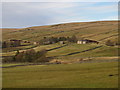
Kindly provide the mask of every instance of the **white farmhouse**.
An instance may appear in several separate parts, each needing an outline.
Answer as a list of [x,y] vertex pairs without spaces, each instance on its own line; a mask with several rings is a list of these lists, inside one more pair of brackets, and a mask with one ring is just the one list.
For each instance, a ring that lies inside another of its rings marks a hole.
[[87,43],[86,40],[79,40],[78,39],[77,44],[86,44]]
[[83,39],[85,40],[79,40],[78,39],[77,44],[85,44],[90,43],[94,43],[98,44],[100,42],[93,40]]

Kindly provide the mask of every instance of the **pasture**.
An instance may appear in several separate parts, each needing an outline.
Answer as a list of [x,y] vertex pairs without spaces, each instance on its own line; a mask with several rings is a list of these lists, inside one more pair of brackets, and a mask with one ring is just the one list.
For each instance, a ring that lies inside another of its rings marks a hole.
[[8,68],[3,68],[3,88],[117,88],[118,86],[118,63],[116,62],[104,62],[100,63],[89,63],[73,64],[69,64],[51,65],[39,65],[27,66]]
[[[81,45],[83,44],[79,45],[74,43],[69,44],[65,46],[63,45],[61,45],[58,43],[54,44],[46,45],[42,45],[35,47],[33,47],[34,50],[39,51],[43,49],[50,50],[50,51],[47,52],[47,57],[54,57],[54,56],[58,58],[66,59],[77,58],[92,57],[109,57],[118,56],[118,48],[120,47],[112,46],[114,47],[107,46],[100,44],[99,45],[95,44],[85,44]],[[4,56],[10,56],[15,55],[16,51],[12,51],[10,52],[5,52],[1,54]],[[26,50],[28,49],[22,49],[24,50],[19,50],[21,51]],[[57,47],[61,47],[62,48],[57,48]],[[100,48],[95,48],[96,47],[98,47]],[[51,50],[52,48],[54,50]],[[101,47],[98,46],[103,46]],[[95,49],[93,49],[94,47]],[[55,48],[57,49],[54,49]],[[90,49],[92,50],[89,50]]]
[[[3,29],[2,31],[3,37],[2,37],[4,42],[4,40],[14,39],[27,40],[31,42],[38,42],[45,37],[70,37],[74,34],[78,39],[79,40],[81,38],[85,38],[93,40],[97,40],[100,44],[82,44],[80,45],[76,43],[69,43],[63,44],[57,43],[46,45],[35,45],[31,44],[27,45],[23,45],[18,47],[3,48],[3,52],[0,55],[1,56],[5,57],[14,56],[18,50],[21,52],[29,49],[33,49],[36,51],[41,51],[41,50],[46,48],[47,52],[46,56],[54,58],[53,60],[60,60],[64,62],[70,62],[68,63],[57,64],[43,65],[33,65],[23,66],[4,68],[2,69],[3,75],[3,88],[117,88],[118,86],[118,62],[114,61],[119,58],[118,57],[118,52],[119,46],[106,46],[105,44],[107,40],[116,41],[118,41],[118,21],[99,21],[97,22],[90,22],[70,23],[60,24],[44,26],[40,26],[30,27],[18,29]],[[92,58],[92,59],[94,63],[69,63],[72,62],[78,62],[76,61],[82,58],[84,59],[88,58]],[[21,65],[28,64],[30,63],[6,63],[8,64],[3,64],[2,67],[12,66],[17,65]],[[103,61],[101,62],[96,62],[98,61]],[[107,62],[102,62],[105,61]]]

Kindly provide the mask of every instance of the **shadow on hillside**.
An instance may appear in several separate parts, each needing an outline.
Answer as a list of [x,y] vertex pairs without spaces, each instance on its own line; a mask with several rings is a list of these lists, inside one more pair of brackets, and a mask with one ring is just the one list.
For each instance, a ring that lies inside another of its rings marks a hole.
[[104,46],[101,46],[103,45],[99,46],[89,49],[77,52],[70,53],[65,55],[55,56],[54,57],[54,58],[62,56],[67,56],[76,54],[85,52],[93,50]]
[[67,56],[76,54],[89,51],[102,47],[103,46],[99,46],[89,49],[78,52],[69,53],[69,54],[63,56]]
[[48,51],[51,51],[57,49],[67,46],[67,44],[59,47],[58,47],[50,49],[46,50]]

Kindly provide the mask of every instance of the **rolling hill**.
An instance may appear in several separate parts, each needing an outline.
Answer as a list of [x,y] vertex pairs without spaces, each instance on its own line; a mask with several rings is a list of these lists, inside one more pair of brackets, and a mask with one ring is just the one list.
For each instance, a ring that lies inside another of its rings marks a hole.
[[[39,41],[44,37],[52,37],[50,36],[57,37],[63,36],[65,37],[75,35],[78,39],[82,37],[83,38],[89,39],[96,40],[100,42],[99,44],[93,43],[83,44],[71,43],[63,44],[57,43],[46,45],[34,45],[32,44],[15,47],[13,47],[3,48],[2,53],[0,53],[0,56],[4,56],[2,58],[3,62],[7,57],[7,60],[11,60],[8,58],[15,55],[17,50],[22,51],[30,49],[34,49],[36,51],[40,51],[45,48],[47,52],[46,56],[51,59],[50,60],[49,64],[44,63],[40,65],[40,63],[25,62],[21,63],[17,62],[9,63],[3,63],[2,67],[3,77],[2,81],[3,85],[3,88],[118,88],[118,55],[118,49],[120,49],[118,45],[112,46],[108,46],[104,44],[107,40],[118,41],[118,21],[97,21],[95,22],[90,22],[70,23],[60,24],[44,26],[26,27],[28,28],[12,29],[13,28],[7,29],[2,29],[2,33],[3,41],[5,40],[14,39],[18,39],[32,41]],[[56,60],[63,62],[60,64],[55,64]],[[87,61],[80,61],[81,59]],[[32,65],[27,65],[30,64]]]
[[18,39],[32,41],[39,41],[44,37],[52,37],[50,36],[57,37],[63,36],[67,37],[68,36],[70,37],[75,34],[78,39],[82,37],[89,39],[96,40],[100,42],[100,44],[95,44],[77,45],[76,43],[70,44],[66,46],[62,46],[58,43],[47,45],[41,45],[37,46],[37,47],[33,45],[16,47],[8,48],[3,49],[3,51],[2,55],[5,56],[11,56],[15,54],[16,52],[16,50],[24,50],[33,48],[34,49],[37,51],[38,51],[44,48],[48,50],[47,57],[55,57],[65,59],[71,59],[83,57],[110,57],[117,56],[118,54],[118,47],[110,47],[103,44],[107,41],[106,40],[118,41],[118,21],[98,21],[94,22],[88,22],[70,23],[60,24],[44,26],[39,26],[31,27],[16,29],[3,29],[2,32],[3,41],[5,40],[14,39]]
[[95,22],[85,22],[73,23],[57,24],[55,25],[41,26],[30,27],[17,29],[3,29],[2,31],[3,37],[2,35],[3,39],[3,40],[14,39],[19,39],[33,41],[40,41],[40,39],[41,39],[45,36],[49,37],[51,36],[56,37],[63,36],[67,36],[65,37],[75,35],[79,38],[83,37],[86,38],[96,40],[102,42],[107,41],[105,40],[110,39],[116,41],[118,38],[118,21],[97,21]]

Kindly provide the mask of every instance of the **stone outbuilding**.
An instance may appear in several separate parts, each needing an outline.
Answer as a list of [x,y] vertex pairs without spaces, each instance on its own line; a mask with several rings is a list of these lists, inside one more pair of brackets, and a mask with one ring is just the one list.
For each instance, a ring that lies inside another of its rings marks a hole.
[[39,45],[39,42],[33,42],[34,45]]
[[58,42],[61,44],[65,44],[65,42],[63,41]]

